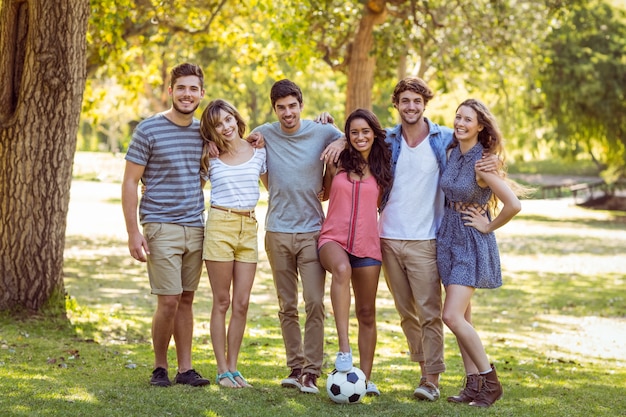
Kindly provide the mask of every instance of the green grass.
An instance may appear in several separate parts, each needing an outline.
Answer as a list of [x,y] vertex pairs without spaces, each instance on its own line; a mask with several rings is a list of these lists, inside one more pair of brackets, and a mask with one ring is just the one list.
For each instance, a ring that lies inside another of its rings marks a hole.
[[[262,255],[252,296],[248,325],[240,358],[240,370],[255,387],[242,390],[221,389],[214,384],[204,388],[177,386],[165,389],[148,386],[153,359],[150,338],[150,323],[155,301],[150,294],[145,269],[127,255],[126,241],[108,237],[72,235],[66,241],[65,270],[69,321],[38,318],[21,319],[0,315],[0,415],[5,416],[329,416],[371,415],[376,416],[626,416],[626,357],[624,353],[626,318],[625,268],[626,242],[623,219],[626,213],[587,211],[557,202],[525,202],[522,214],[498,233],[505,283],[501,289],[477,291],[474,301],[474,319],[490,357],[495,363],[505,389],[504,397],[488,410],[478,410],[440,400],[434,403],[418,402],[411,397],[418,380],[418,366],[408,360],[406,343],[384,279],[379,287],[378,310],[379,339],[372,377],[382,392],[381,398],[366,398],[362,404],[347,406],[334,405],[325,394],[321,378],[322,395],[315,396],[281,388],[278,381],[289,373],[284,364],[284,350],[277,317],[277,304],[267,259]],[[205,272],[195,303],[194,367],[213,381],[216,371],[209,335],[210,290]],[[456,342],[446,330],[446,361],[448,369],[441,379],[442,397],[458,393],[463,373]],[[327,305],[325,371],[330,371],[337,342],[329,301]],[[356,322],[352,322],[352,341],[356,341]],[[175,353],[172,346],[169,363],[175,364]],[[119,210],[119,202],[109,200],[111,207]]]

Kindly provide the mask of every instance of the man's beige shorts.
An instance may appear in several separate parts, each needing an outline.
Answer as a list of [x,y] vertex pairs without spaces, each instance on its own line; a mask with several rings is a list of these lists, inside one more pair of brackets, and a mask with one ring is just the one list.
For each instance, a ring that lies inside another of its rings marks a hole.
[[203,266],[202,259],[203,227],[191,227],[168,223],[147,223],[143,225],[144,236],[147,241],[150,252],[147,264],[152,294],[161,295],[177,295],[185,291],[197,291]]

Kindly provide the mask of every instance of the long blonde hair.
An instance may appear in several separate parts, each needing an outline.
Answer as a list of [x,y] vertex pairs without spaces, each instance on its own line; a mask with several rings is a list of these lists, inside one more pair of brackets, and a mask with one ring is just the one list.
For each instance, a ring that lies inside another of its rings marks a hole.
[[236,118],[239,136],[243,138],[247,127],[243,118],[234,106],[222,99],[217,99],[210,102],[203,112],[200,121],[200,133],[204,142],[201,164],[201,172],[204,174],[208,173],[209,161],[208,142],[214,142],[220,152],[228,152],[232,145],[224,141],[216,131],[216,127],[220,120],[222,110]]

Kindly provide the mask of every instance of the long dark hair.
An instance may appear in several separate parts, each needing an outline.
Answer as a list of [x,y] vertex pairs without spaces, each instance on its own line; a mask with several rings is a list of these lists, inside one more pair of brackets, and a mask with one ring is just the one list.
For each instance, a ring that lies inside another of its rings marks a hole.
[[[390,186],[392,181],[391,166],[391,152],[390,145],[385,142],[386,134],[375,114],[368,110],[364,109],[357,109],[350,114],[346,121],[344,130],[349,146],[340,154],[339,163],[341,169],[347,172],[353,172],[360,176],[363,176],[363,168],[367,163],[379,187],[383,192]],[[374,140],[367,162],[363,157],[360,152],[355,149],[350,142],[349,138],[351,122],[356,119],[363,119],[370,127],[374,133]]]

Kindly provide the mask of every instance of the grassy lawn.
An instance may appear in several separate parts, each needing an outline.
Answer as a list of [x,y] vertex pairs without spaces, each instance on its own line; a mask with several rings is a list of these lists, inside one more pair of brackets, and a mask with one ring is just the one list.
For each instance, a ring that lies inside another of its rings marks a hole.
[[[325,377],[320,380],[321,395],[307,395],[280,387],[279,380],[288,375],[277,313],[277,304],[269,266],[264,253],[259,264],[239,368],[255,388],[238,390],[221,389],[214,383],[204,388],[177,386],[165,389],[150,387],[148,382],[153,360],[150,339],[150,322],[156,299],[150,294],[144,265],[128,257],[116,185],[90,183],[88,196],[73,190],[66,245],[65,268],[69,322],[0,317],[0,416],[349,416],[356,415],[389,416],[626,416],[626,212],[586,211],[571,205],[571,200],[525,201],[522,213],[498,233],[505,284],[500,290],[478,291],[474,301],[474,319],[490,357],[498,369],[505,391],[504,397],[486,411],[445,402],[445,397],[457,393],[462,383],[462,366],[453,335],[446,330],[446,361],[448,368],[441,381],[443,400],[433,403],[417,402],[411,395],[419,379],[418,366],[409,361],[406,344],[391,297],[382,278],[377,306],[379,336],[372,378],[383,394],[378,398],[366,398],[361,404],[340,406],[331,402],[324,392]],[[216,371],[209,335],[211,295],[205,271],[195,304],[194,367],[213,381]],[[330,372],[338,344],[329,299],[327,304],[325,372]],[[356,321],[352,321],[352,342],[356,344]],[[175,364],[175,352],[171,348],[169,364]]]

